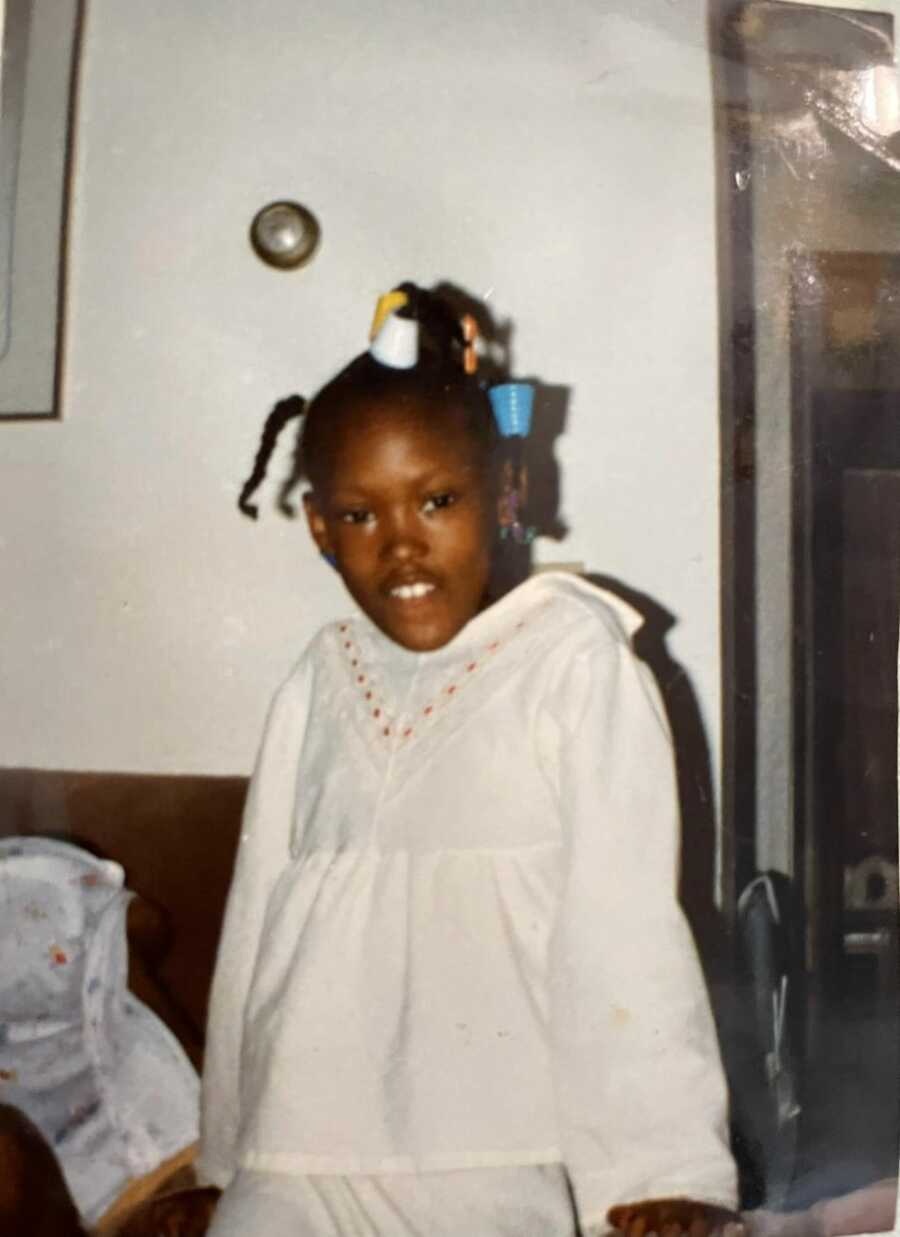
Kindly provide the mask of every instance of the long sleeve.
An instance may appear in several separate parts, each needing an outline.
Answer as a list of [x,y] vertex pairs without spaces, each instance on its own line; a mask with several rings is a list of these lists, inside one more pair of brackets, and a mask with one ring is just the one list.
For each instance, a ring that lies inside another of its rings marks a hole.
[[679,833],[672,744],[650,673],[633,655],[624,637],[599,624],[569,662],[558,686],[558,727],[563,736],[559,775],[566,872],[551,947],[551,1042],[562,1148],[583,1226],[603,1229],[609,1206],[655,1197],[685,1196],[726,1206],[736,1204],[735,1168],[728,1150],[726,1090],[708,1000],[693,941],[676,898]]
[[226,909],[211,992],[201,1099],[201,1149],[197,1172],[202,1181],[224,1187],[233,1175],[240,1124],[240,1060],[244,1012],[263,933],[267,903],[273,887],[288,862],[297,783],[298,765],[308,713],[309,673],[307,658],[276,696],[268,717],[246,803],[233,878]]

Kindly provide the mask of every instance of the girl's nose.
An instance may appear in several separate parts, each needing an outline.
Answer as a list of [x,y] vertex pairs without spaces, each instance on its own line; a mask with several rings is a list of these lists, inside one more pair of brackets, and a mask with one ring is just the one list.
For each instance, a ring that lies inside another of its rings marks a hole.
[[381,550],[382,558],[404,561],[417,558],[424,554],[427,547],[415,517],[402,513],[398,513],[390,518],[385,527]]

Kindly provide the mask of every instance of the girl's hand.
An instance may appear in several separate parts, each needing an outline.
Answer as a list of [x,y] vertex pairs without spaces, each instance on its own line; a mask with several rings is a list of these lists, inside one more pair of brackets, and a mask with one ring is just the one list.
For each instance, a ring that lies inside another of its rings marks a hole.
[[728,1209],[688,1199],[673,1198],[649,1200],[615,1207],[608,1212],[608,1222],[626,1237],[648,1237],[651,1233],[661,1237],[720,1237],[743,1237],[745,1227],[740,1216]]

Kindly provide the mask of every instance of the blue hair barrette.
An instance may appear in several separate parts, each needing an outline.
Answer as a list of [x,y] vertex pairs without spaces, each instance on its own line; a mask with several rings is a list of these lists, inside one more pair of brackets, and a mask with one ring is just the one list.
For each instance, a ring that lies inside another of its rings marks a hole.
[[534,388],[530,383],[512,382],[498,385],[489,389],[488,393],[496,423],[502,437],[506,438],[517,437],[525,438],[529,435],[531,426],[534,395]]

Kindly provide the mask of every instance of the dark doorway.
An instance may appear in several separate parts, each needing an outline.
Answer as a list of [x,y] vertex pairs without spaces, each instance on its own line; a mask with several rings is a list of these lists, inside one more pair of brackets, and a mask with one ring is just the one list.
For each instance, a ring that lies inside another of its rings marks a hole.
[[897,984],[897,642],[900,623],[900,392],[830,390],[816,390],[808,404],[811,421],[797,441],[805,448],[794,460],[795,474],[809,501],[798,504],[795,573],[796,659],[798,683],[797,774],[805,793],[797,796],[798,870],[805,872],[808,982],[804,1116],[798,1177],[819,1173],[827,1163],[832,1193],[895,1172],[900,1126],[896,1080],[900,1074]]

